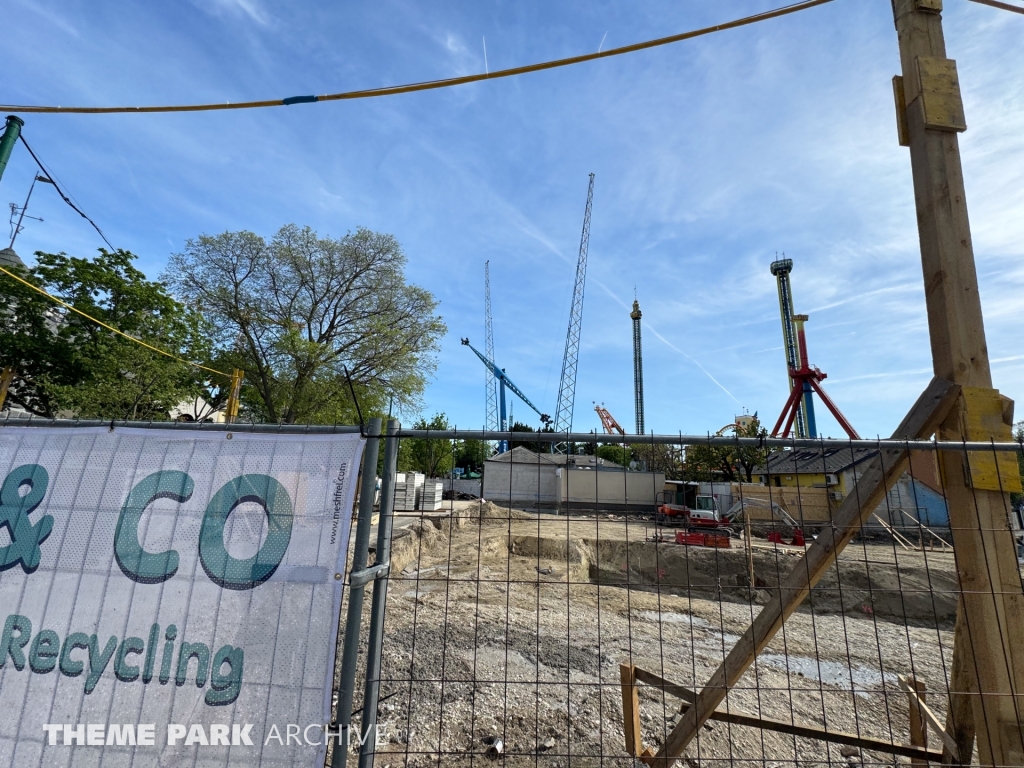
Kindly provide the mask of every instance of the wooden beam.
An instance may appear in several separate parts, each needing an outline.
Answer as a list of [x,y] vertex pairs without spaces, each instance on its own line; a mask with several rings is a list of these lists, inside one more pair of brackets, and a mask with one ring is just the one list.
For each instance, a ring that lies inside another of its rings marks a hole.
[[[835,731],[768,718],[759,717],[741,712],[716,710],[709,719],[730,724],[751,727],[811,739],[846,745],[910,758],[914,760],[938,762],[942,753],[920,747],[897,744],[887,741]],[[697,695],[695,691],[673,683],[652,673],[636,667],[634,678],[687,702],[695,701]],[[654,765],[656,760],[647,758],[646,763]],[[683,711],[690,708],[690,704],[683,704]]]
[[10,386],[13,381],[15,373],[15,369],[9,366],[2,369],[0,373],[0,408],[2,408],[6,399]]
[[626,664],[620,664],[620,679],[622,692],[623,710],[623,728],[627,753],[631,756],[640,757],[643,751],[639,704],[636,682],[635,666]]
[[[910,743],[923,748],[927,748],[927,722],[921,709],[926,691],[926,687],[923,681],[899,676],[901,686],[907,691],[908,699],[908,712]],[[915,768],[927,768],[927,761],[917,760],[912,760],[911,765]]]
[[[1002,440],[1009,436],[1007,404],[993,387],[968,214],[958,135],[967,126],[955,62],[947,57],[941,16],[942,0],[892,0],[898,38],[906,105],[905,115],[914,188],[930,340],[935,374],[963,387],[963,405],[940,426],[938,437],[943,440]],[[965,669],[952,669],[952,678],[969,681],[979,760],[988,765],[1024,765],[1024,603],[1014,541],[1008,520],[1010,491],[1019,478],[1014,467],[1010,477],[997,457],[965,457],[955,452],[942,452],[939,463],[950,517],[963,610],[953,647],[968,644],[972,652],[953,655]]]
[[906,550],[911,551],[915,551],[919,548],[914,545],[910,540],[900,534],[892,527],[883,520],[880,516],[875,513],[872,513],[872,517]]
[[[771,602],[764,607],[697,697],[696,705],[688,710],[656,755],[659,765],[671,765],[717,708],[729,690],[741,677],[832,564],[909,465],[908,451],[885,450],[872,459],[854,488],[846,497],[835,514],[831,528],[822,530],[780,585]],[[893,439],[908,440],[932,435],[951,410],[959,394],[959,387],[943,379],[933,379],[893,435]]]
[[1009,11],[1024,14],[1024,7],[1015,6],[1007,3],[1001,2],[998,0],[971,0],[974,2]]
[[[930,725],[940,737],[946,748],[959,762],[958,748],[954,739],[947,733],[943,724],[925,702],[925,696],[926,688],[924,683],[899,674],[898,679],[900,687],[907,692],[910,702],[910,718],[912,743],[916,743],[922,746],[926,746],[926,726]],[[915,726],[919,726],[918,731],[923,734],[921,742],[914,742]]]
[[973,754],[976,732],[974,723],[973,706],[971,691],[974,685],[974,676],[971,661],[973,655],[969,642],[970,637],[962,625],[964,620],[964,611],[962,598],[958,603],[956,628],[954,634],[955,638],[949,687],[950,700],[948,705],[945,731],[953,736],[957,749],[953,750],[943,749],[942,765],[960,765],[959,755],[966,755],[968,762]]

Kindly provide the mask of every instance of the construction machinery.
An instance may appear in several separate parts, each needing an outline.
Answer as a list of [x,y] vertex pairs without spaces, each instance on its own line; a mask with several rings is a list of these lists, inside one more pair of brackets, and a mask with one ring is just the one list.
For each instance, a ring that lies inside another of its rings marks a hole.
[[860,439],[856,431],[821,386],[821,381],[827,378],[827,374],[809,364],[804,323],[809,319],[807,315],[793,314],[792,292],[789,277],[793,264],[792,259],[781,259],[771,263],[770,271],[777,279],[785,349],[790,387],[790,395],[774,428],[771,433],[772,437],[788,437],[795,424],[796,438],[817,437],[812,395],[816,393],[845,432],[853,439]]
[[610,434],[626,435],[623,428],[612,415],[603,405],[599,405],[594,402],[594,409],[601,421],[606,434]]
[[[572,425],[583,307],[594,183],[594,173],[589,175],[589,184],[586,204],[571,307],[557,403],[554,421],[554,428],[556,432],[568,433],[572,431]],[[570,453],[570,446],[565,442],[553,444],[552,449],[555,453]]]
[[718,509],[713,496],[707,496],[697,495],[692,506],[675,498],[669,499],[666,492],[662,492],[659,496],[659,501],[657,508],[656,521],[660,522],[699,528],[728,528],[728,523]]
[[730,547],[731,528],[720,511],[714,495],[701,495],[700,484],[695,482],[668,481],[677,489],[663,491],[656,496],[657,502],[655,520],[659,525],[682,529],[675,532],[672,542],[693,546]]
[[[491,371],[499,386],[500,432],[508,432],[508,412],[506,406],[506,388],[510,390],[539,415],[542,423],[546,426],[551,422],[550,416],[541,412],[527,397],[508,377],[503,369],[498,367],[494,362],[471,345],[468,338],[462,338],[461,343],[471,349],[477,356]],[[505,453],[508,449],[508,440],[502,439],[498,445],[498,453]]]

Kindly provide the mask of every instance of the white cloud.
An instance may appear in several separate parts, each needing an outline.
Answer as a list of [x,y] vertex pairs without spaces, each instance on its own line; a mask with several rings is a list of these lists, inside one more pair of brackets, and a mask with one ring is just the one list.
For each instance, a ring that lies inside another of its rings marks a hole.
[[40,5],[32,0],[16,0],[17,3],[43,19],[49,24],[74,37],[79,37],[80,35],[76,27],[63,15]]
[[213,15],[218,16],[223,14],[242,15],[265,27],[269,22],[269,16],[255,0],[190,0],[195,6]]

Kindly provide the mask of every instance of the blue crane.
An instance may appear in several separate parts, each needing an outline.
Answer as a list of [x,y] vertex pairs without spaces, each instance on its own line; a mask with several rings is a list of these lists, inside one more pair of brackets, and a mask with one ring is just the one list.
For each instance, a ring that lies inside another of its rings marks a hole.
[[[469,347],[492,373],[499,384],[500,430],[504,432],[508,431],[508,424],[505,393],[506,387],[510,390],[539,415],[541,420],[546,426],[552,419],[546,414],[542,413],[508,377],[503,369],[499,368],[493,361],[477,350],[471,345],[468,338],[462,338],[461,343]],[[508,440],[500,440],[497,451],[502,454],[508,450]]]

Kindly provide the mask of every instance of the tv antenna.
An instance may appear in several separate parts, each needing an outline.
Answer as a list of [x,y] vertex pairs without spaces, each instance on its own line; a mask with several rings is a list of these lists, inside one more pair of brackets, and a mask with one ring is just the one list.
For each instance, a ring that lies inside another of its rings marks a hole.
[[23,224],[23,220],[27,218],[42,222],[44,218],[27,215],[26,211],[35,185],[37,181],[45,183],[53,184],[52,180],[46,176],[37,173],[34,177],[26,198],[24,205],[20,207],[14,203],[10,203],[10,215],[11,237],[9,246],[12,250],[17,236],[24,229]]

